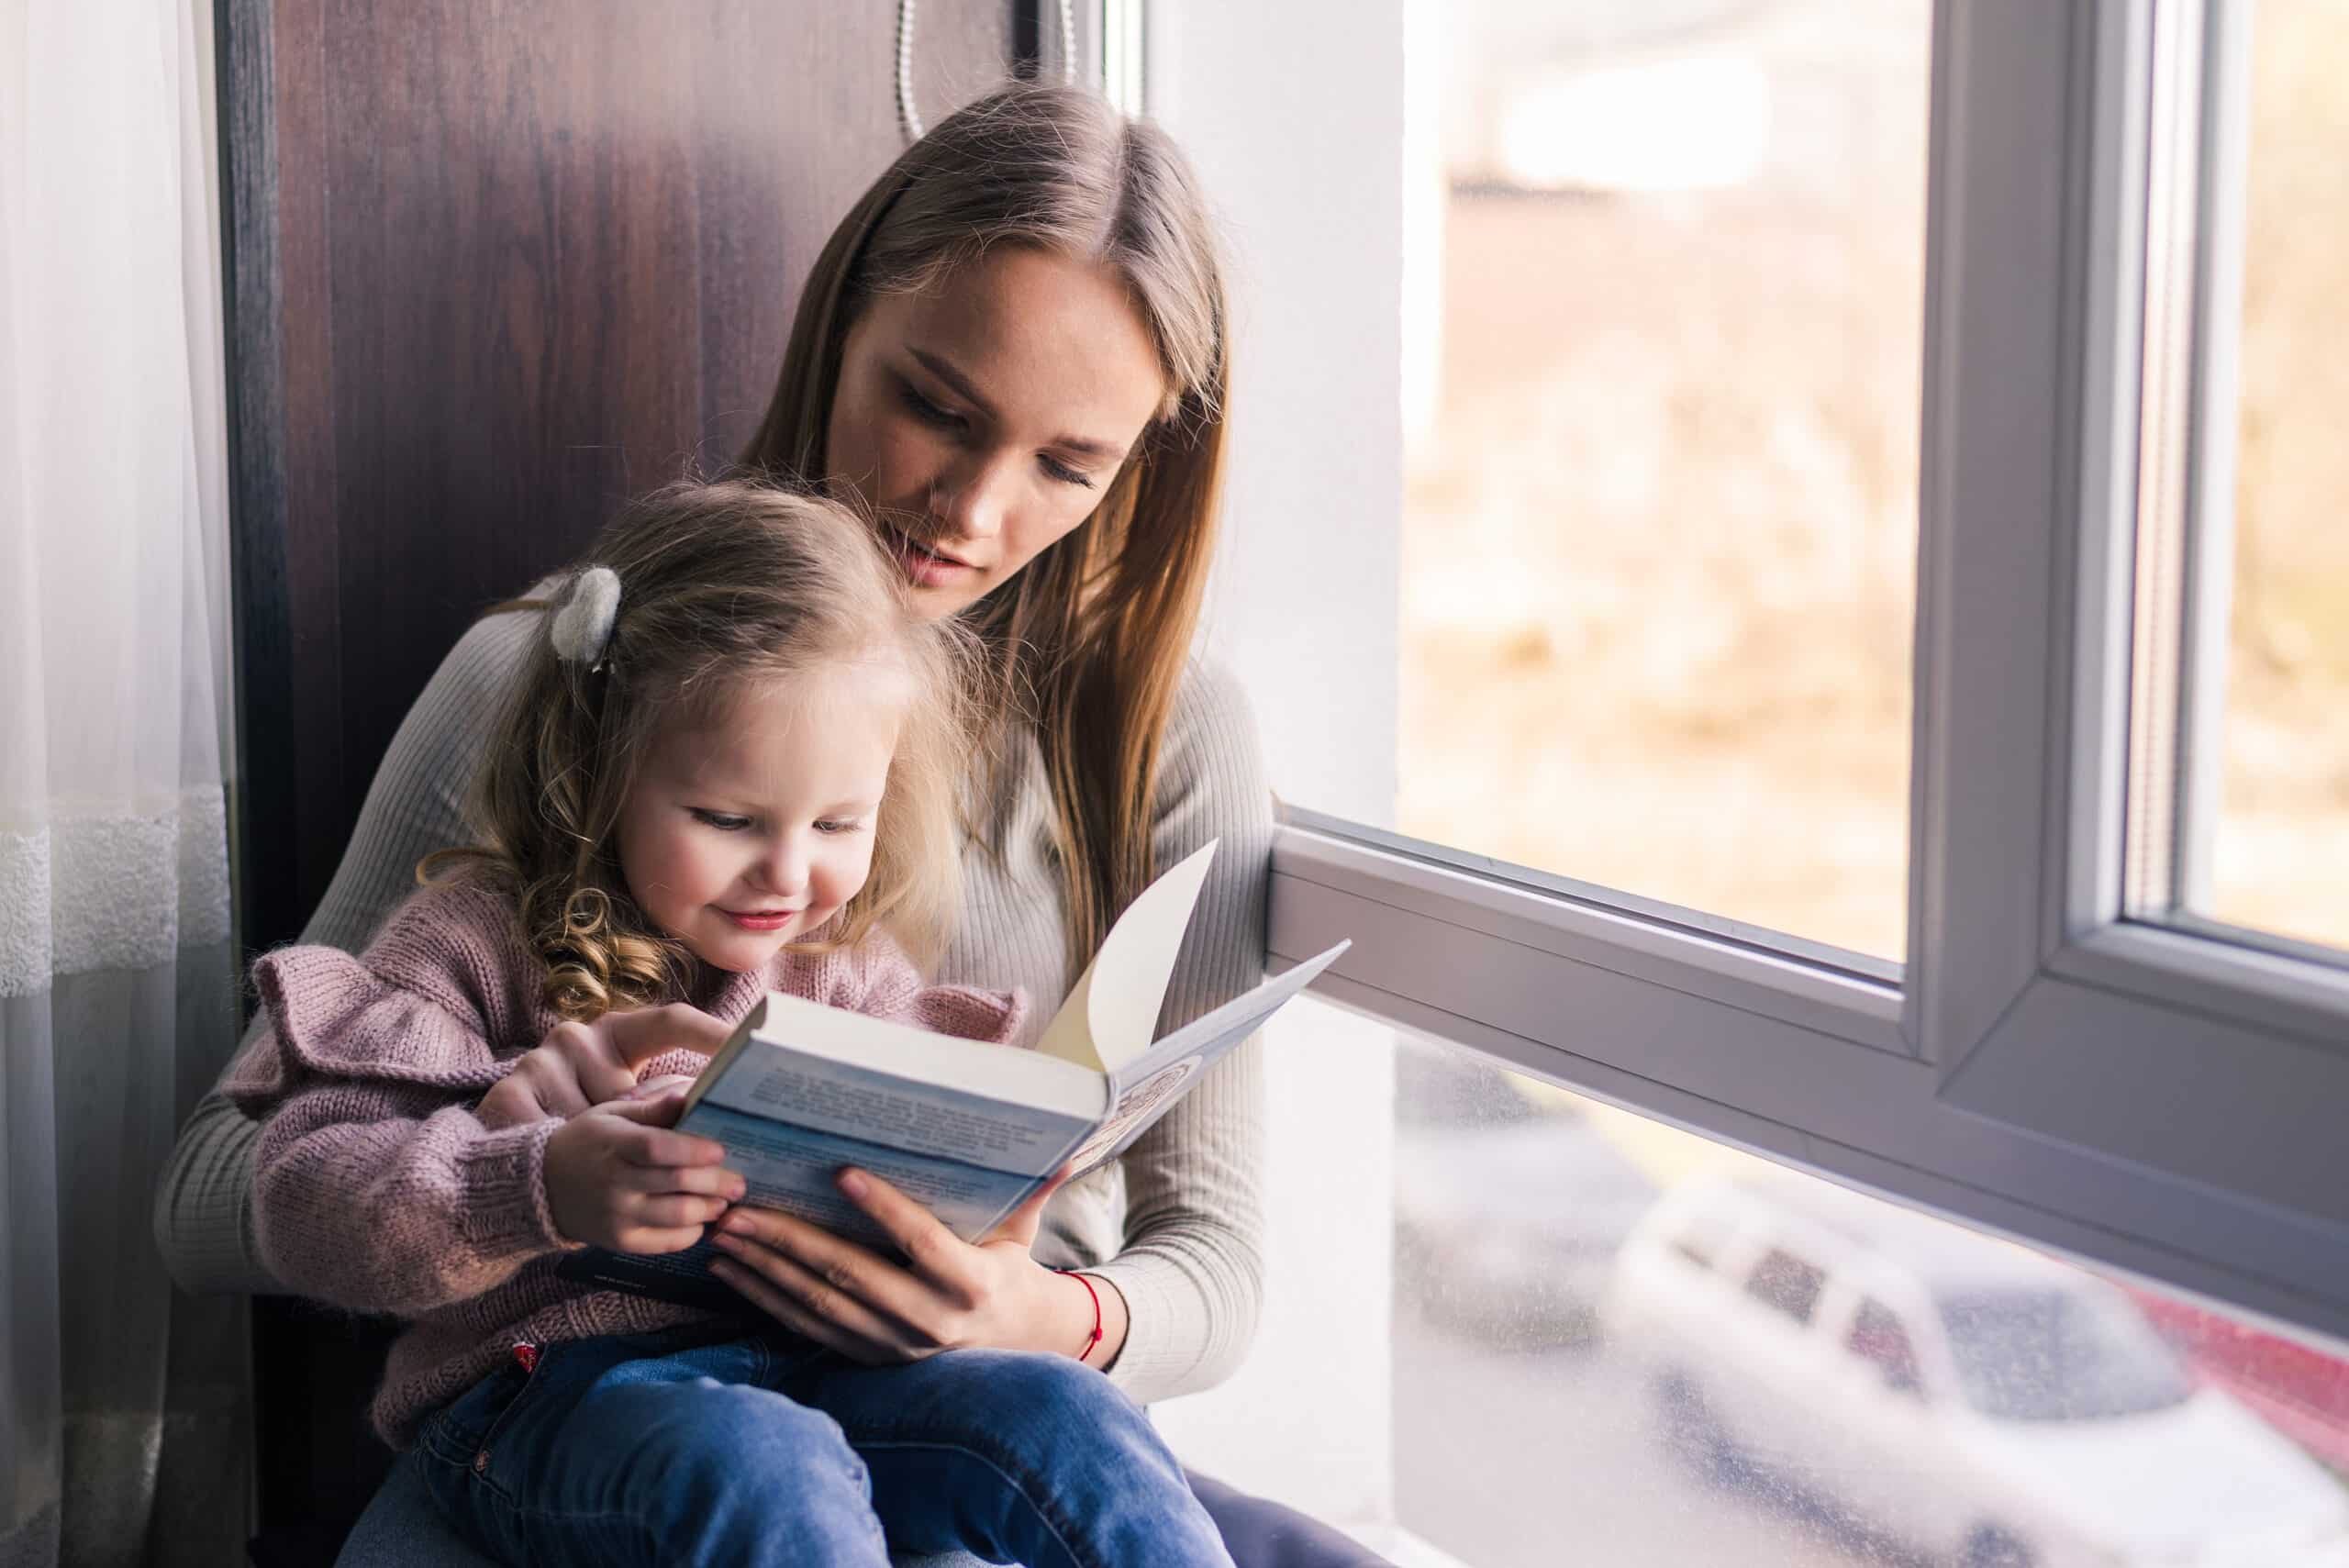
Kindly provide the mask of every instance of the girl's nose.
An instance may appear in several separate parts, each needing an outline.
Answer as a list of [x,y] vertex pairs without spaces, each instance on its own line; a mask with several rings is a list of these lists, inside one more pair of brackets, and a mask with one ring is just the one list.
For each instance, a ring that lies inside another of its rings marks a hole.
[[807,859],[798,835],[785,834],[777,837],[770,845],[759,862],[758,874],[769,891],[785,897],[796,897],[804,890],[807,877]]

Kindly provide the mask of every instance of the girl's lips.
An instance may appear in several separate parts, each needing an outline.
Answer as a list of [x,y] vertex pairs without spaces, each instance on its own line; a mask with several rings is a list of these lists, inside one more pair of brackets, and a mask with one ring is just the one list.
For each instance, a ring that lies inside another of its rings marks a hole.
[[789,924],[800,912],[796,910],[747,912],[721,909],[720,913],[741,929],[756,931],[770,931],[781,929]]

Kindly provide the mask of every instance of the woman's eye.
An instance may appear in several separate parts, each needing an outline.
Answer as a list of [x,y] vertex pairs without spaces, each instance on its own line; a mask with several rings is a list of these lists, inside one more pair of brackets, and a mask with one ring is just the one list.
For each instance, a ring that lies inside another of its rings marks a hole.
[[917,418],[940,428],[961,429],[965,422],[962,417],[932,401],[909,382],[899,380],[898,386],[901,399]]
[[750,827],[750,817],[699,808],[694,808],[691,814],[696,821],[718,830],[730,832],[740,831]]
[[1046,473],[1052,478],[1060,482],[1089,489],[1094,487],[1094,482],[1088,475],[1063,463],[1048,454],[1040,454],[1040,461]]

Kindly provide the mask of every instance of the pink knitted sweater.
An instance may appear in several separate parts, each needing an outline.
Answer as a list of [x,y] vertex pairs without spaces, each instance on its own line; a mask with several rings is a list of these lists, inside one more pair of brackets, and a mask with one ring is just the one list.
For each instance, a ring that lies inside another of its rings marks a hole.
[[[251,1114],[267,1116],[256,1157],[255,1240],[275,1276],[302,1294],[342,1307],[410,1320],[394,1346],[371,1412],[376,1429],[395,1450],[410,1447],[424,1418],[495,1368],[517,1341],[545,1343],[707,1320],[712,1314],[557,1279],[559,1255],[576,1247],[556,1230],[544,1184],[544,1151],[559,1118],[491,1131],[472,1108],[560,1020],[540,999],[544,966],[525,940],[510,896],[477,879],[429,886],[411,896],[360,957],[326,946],[284,947],[260,960],[254,975],[272,1026],[240,1052],[223,1085]],[[1002,1040],[1018,1029],[1020,996],[962,986],[928,986],[896,945],[879,937],[844,953],[781,955],[762,973],[706,972],[682,998],[732,1024],[767,988],[966,1038]],[[647,1063],[643,1075],[698,1072],[706,1058],[679,1050]]]

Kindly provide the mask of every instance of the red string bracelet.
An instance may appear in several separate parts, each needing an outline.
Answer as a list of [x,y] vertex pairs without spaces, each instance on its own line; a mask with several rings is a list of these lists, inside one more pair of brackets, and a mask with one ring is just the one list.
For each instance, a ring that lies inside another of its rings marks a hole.
[[1101,1341],[1104,1336],[1102,1310],[1097,1291],[1090,1280],[1082,1273],[1075,1271],[1059,1271],[1084,1285],[1092,1300],[1094,1308],[1094,1323],[1089,1336],[1078,1357],[1081,1363],[1085,1362],[1091,1352]]

